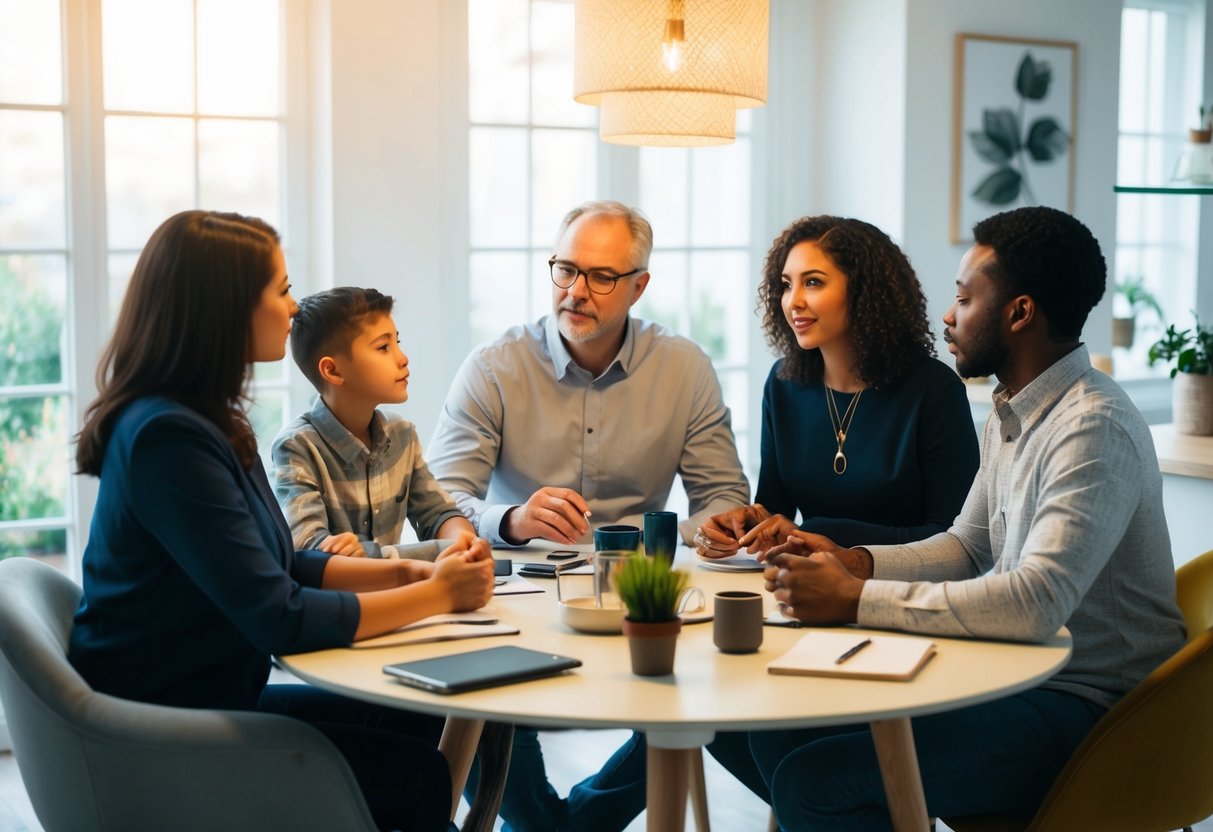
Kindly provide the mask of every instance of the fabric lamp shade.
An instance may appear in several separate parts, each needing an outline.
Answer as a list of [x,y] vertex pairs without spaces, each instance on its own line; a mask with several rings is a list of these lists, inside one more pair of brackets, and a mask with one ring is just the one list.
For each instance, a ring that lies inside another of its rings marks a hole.
[[726,144],[735,140],[735,109],[761,106],[766,100],[769,0],[575,0],[574,99],[580,103],[601,106],[600,133],[603,140],[621,144],[699,146]]

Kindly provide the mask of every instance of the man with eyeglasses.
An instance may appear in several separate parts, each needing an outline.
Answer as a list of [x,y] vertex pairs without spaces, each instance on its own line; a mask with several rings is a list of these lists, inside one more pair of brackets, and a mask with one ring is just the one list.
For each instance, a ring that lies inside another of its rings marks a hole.
[[[644,512],[664,509],[676,475],[681,477],[692,515],[678,525],[686,542],[709,515],[749,503],[749,485],[742,471],[720,385],[707,355],[698,345],[660,325],[628,315],[649,284],[648,262],[652,246],[652,228],[640,212],[614,201],[596,201],[575,208],[563,219],[549,264],[553,289],[553,313],[513,329],[468,356],[452,384],[427,454],[431,470],[483,536],[496,546],[521,545],[538,538],[566,545],[587,541],[591,523],[639,522]],[[574,786],[567,801],[559,799],[547,781],[535,730],[518,727],[501,813],[510,832],[622,829],[644,807],[643,755],[629,744],[598,774]]]

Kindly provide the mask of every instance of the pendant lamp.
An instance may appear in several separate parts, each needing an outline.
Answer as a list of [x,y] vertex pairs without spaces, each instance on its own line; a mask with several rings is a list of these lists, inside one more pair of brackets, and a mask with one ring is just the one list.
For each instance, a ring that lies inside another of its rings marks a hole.
[[575,0],[574,100],[600,107],[600,136],[604,141],[621,144],[659,146],[712,146],[734,142],[736,109],[762,106],[766,101],[769,0]]

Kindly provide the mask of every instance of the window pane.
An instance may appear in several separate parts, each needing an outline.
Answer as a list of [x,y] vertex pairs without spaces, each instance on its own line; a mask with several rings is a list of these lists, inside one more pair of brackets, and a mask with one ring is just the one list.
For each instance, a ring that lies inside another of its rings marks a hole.
[[288,355],[281,360],[273,362],[257,362],[253,364],[253,383],[267,382],[272,383],[284,383],[286,379],[286,373],[287,362],[291,362],[288,340]]
[[[63,351],[65,340],[65,262],[62,256],[13,255],[0,258],[0,317],[0,387],[58,383],[64,378]],[[5,421],[0,429],[6,432],[28,429],[29,425],[21,424],[14,427]]]
[[192,120],[180,119],[109,116],[106,120],[106,177],[109,247],[114,248],[141,248],[155,228],[172,214],[194,207],[194,133]]
[[733,145],[717,148],[694,149],[691,154],[692,209],[691,222],[693,244],[710,246],[733,245],[743,246],[749,243],[750,191],[750,141],[739,137]]
[[527,0],[468,0],[469,116],[473,122],[526,123],[528,114],[527,85],[529,62],[527,28]]
[[279,96],[280,36],[278,0],[199,0],[197,5],[198,25],[198,107],[200,112],[209,114],[274,116],[280,112]]
[[691,337],[704,348],[715,362],[742,364],[747,360],[748,327],[752,319],[751,283],[748,273],[748,255],[745,251],[727,252],[694,252],[691,257]]
[[15,103],[46,104],[62,104],[60,0],[0,0],[0,101]]
[[533,131],[532,174],[533,201],[532,246],[551,246],[561,221],[571,208],[592,198],[596,189],[597,136],[590,130],[537,130]]
[[1119,98],[1119,130],[1127,132],[1141,132],[1145,130],[1145,111],[1146,61],[1148,12],[1142,9],[1124,9],[1122,17],[1122,29]]
[[65,515],[70,445],[68,439],[66,415],[66,396],[44,398],[14,398],[0,399],[0,521],[27,520],[61,517]]
[[531,43],[534,61],[532,75],[533,122],[537,124],[583,127],[593,127],[596,122],[596,108],[575,103],[572,99],[574,6],[570,3],[535,1],[531,7]]
[[690,156],[687,148],[658,148],[642,147],[639,152],[640,172],[640,205],[650,220],[653,230],[655,246],[663,247],[686,246],[688,241],[688,173]]
[[750,405],[747,381],[747,372],[743,370],[718,372],[725,403],[731,410],[731,424],[735,433],[747,432]]
[[193,21],[191,0],[103,0],[102,7],[105,106],[109,109],[172,112],[190,112],[193,108]]
[[661,323],[682,334],[689,333],[689,319],[686,314],[687,282],[687,255],[683,252],[664,252],[657,249],[650,258],[650,280],[643,295],[633,309],[634,316]]
[[65,187],[63,122],[61,113],[0,110],[0,247],[41,247],[62,248],[65,244]]
[[198,123],[199,159],[199,207],[212,210],[233,211],[259,217],[277,228],[279,224],[280,127],[277,122],[238,121],[203,119]]
[[528,321],[534,320],[553,311],[553,300],[555,288],[550,279],[550,270],[547,262],[551,255],[551,246],[541,249],[533,250],[530,255],[530,265],[528,272],[530,291]]
[[471,128],[469,136],[470,230],[471,246],[476,247],[523,245],[526,239],[528,165],[527,160],[527,134],[525,130],[513,128]]
[[108,259],[108,271],[109,283],[108,290],[110,315],[108,321],[109,328],[116,320],[135,265],[138,257],[138,253],[111,253]]
[[521,252],[473,253],[470,258],[471,336],[474,344],[498,337],[508,327],[525,322],[527,314],[526,289],[528,283],[526,271],[527,255]]
[[0,560],[15,556],[23,556],[36,557],[62,571],[66,571],[66,529],[53,529],[41,531],[10,530],[0,531]]
[[272,443],[278,432],[286,422],[285,408],[286,398],[284,391],[274,390],[259,390],[254,392],[253,402],[249,410],[249,417],[255,433],[259,453],[268,466]]

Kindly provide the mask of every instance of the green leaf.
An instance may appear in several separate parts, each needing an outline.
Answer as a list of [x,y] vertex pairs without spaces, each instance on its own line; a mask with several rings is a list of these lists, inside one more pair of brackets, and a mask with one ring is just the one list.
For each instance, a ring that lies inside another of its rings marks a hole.
[[1069,146],[1070,138],[1053,117],[1044,117],[1034,121],[1030,127],[1026,144],[1029,152],[1034,160],[1040,162],[1051,161],[1065,153]]
[[1001,165],[1009,161],[1010,156],[1000,145],[995,142],[983,131],[970,131],[968,135],[973,148],[981,158],[993,163]]
[[993,142],[1010,158],[1020,149],[1020,142],[1019,123],[1016,115],[1010,108],[983,109],[983,129],[988,138]]
[[993,172],[972,192],[972,196],[979,201],[994,205],[1006,205],[1018,198],[1022,183],[1022,178],[1019,172],[1009,167],[1004,166]]
[[1047,61],[1037,61],[1032,58],[1030,52],[1025,52],[1017,71],[1016,80],[1016,90],[1019,95],[1029,100],[1042,100],[1047,96],[1051,81],[1051,67]]

